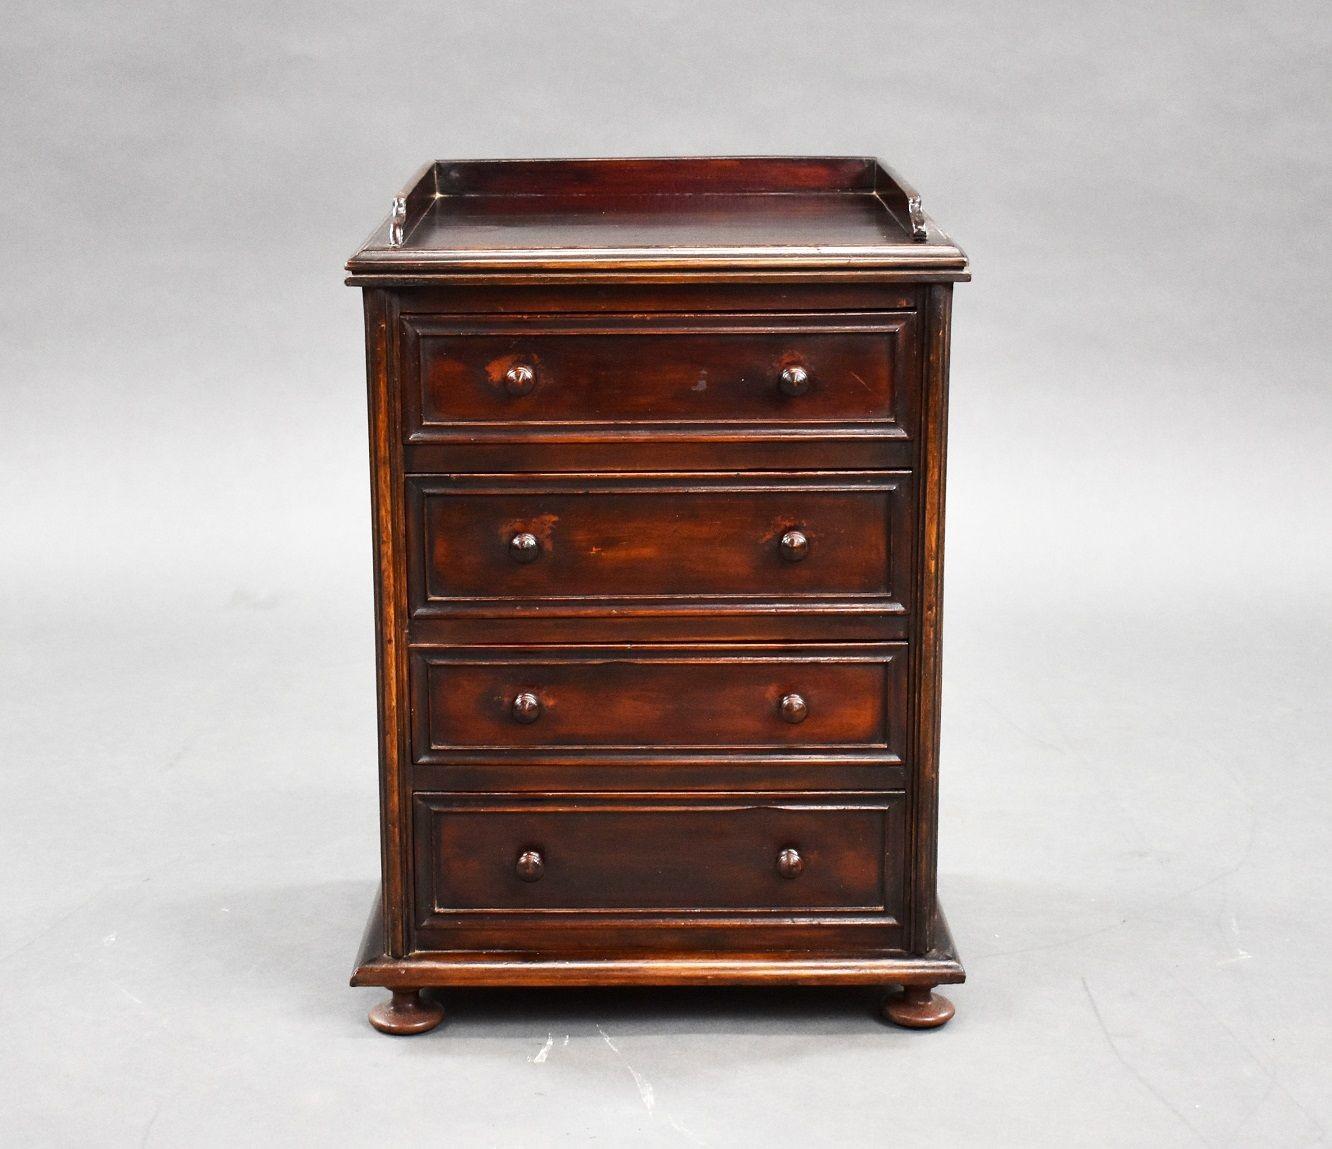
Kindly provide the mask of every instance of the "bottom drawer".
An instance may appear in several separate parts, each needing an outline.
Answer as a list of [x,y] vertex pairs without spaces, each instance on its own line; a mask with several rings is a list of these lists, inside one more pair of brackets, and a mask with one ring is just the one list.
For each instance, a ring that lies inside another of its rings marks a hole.
[[469,931],[479,931],[476,944],[504,944],[504,924],[526,923],[519,934],[528,949],[575,934],[595,945],[597,924],[625,918],[650,942],[652,929],[782,923],[856,920],[861,926],[896,926],[901,904],[905,850],[903,794],[879,794],[737,795],[698,797],[536,798],[417,794],[415,801],[417,931],[421,948],[467,946]]

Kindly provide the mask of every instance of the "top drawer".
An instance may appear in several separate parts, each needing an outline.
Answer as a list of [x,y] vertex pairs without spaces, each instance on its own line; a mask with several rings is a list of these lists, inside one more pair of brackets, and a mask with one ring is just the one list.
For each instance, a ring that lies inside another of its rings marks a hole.
[[612,316],[460,317],[404,316],[401,322],[406,437],[410,443],[560,440],[594,441],[628,433],[655,438],[733,438],[748,432],[763,438],[808,436],[811,428],[860,430],[891,438],[909,439],[915,430],[916,318],[914,311],[804,315]]

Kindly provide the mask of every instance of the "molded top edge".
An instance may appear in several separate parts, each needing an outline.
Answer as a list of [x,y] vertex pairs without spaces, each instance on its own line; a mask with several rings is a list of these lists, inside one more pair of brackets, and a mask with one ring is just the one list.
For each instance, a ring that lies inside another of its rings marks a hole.
[[663,158],[434,161],[425,165],[391,202],[390,214],[346,264],[353,276],[389,280],[400,274],[417,279],[435,274],[502,272],[509,275],[625,271],[715,272],[722,271],[915,271],[937,279],[969,279],[966,256],[927,216],[914,189],[882,163],[868,157],[675,157]]

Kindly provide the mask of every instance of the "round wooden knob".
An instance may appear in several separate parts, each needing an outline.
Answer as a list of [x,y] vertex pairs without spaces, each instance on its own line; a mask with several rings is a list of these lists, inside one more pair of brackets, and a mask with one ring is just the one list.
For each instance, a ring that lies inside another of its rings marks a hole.
[[531,692],[522,692],[515,697],[511,710],[514,720],[523,724],[530,724],[535,722],[540,716],[542,712],[542,703],[536,694]]
[[794,397],[805,394],[810,389],[810,378],[806,368],[796,365],[786,367],[781,373],[779,383],[779,388],[783,394]]
[[806,536],[802,531],[793,529],[788,531],[780,538],[780,552],[783,559],[789,562],[797,562],[802,561],[807,557],[809,550],[809,542]]
[[783,696],[780,701],[779,708],[781,717],[790,724],[798,724],[804,721],[808,714],[808,707],[805,699],[799,693],[791,693]]
[[534,371],[531,367],[524,365],[515,365],[507,370],[504,377],[504,383],[507,393],[514,396],[521,396],[529,393],[535,388],[536,376]]
[[509,544],[510,555],[513,560],[519,563],[525,564],[533,562],[539,557],[541,548],[539,540],[531,532],[522,532],[514,535]]
[[519,855],[515,868],[517,876],[525,882],[535,882],[543,876],[544,870],[544,861],[540,852],[536,850],[526,850]]
[[788,879],[793,879],[799,876],[804,868],[804,860],[797,849],[793,847],[787,847],[780,852],[777,858],[777,869],[781,876]]

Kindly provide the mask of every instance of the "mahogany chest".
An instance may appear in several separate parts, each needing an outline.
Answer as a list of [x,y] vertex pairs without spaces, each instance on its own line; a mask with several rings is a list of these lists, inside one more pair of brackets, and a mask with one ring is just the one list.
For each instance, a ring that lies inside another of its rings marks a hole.
[[435,162],[424,167],[346,268],[365,297],[377,626],[383,881],[351,983],[391,989],[370,1020],[387,1033],[423,1032],[441,1020],[442,1007],[421,989],[468,985],[868,983],[891,987],[886,1016],[909,1027],[942,1025],[953,1009],[933,988],[965,978],[935,896],[945,425],[952,283],[969,278],[966,255],[923,214],[917,194],[881,163],[865,158],[708,159]]

